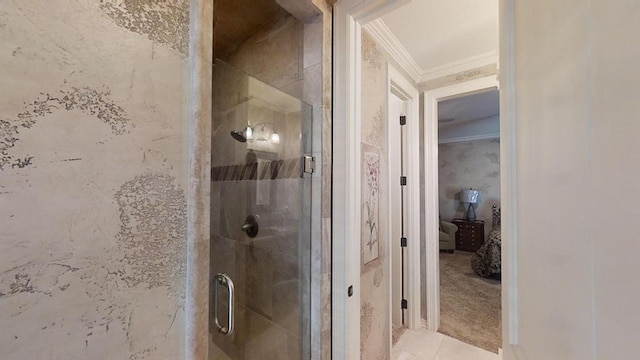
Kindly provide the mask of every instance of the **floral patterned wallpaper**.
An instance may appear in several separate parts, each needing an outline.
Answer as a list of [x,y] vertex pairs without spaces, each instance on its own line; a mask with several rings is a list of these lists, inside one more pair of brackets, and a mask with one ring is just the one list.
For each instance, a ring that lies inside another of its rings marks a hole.
[[[362,251],[361,290],[361,358],[368,360],[388,359],[390,354],[389,341],[389,285],[386,274],[389,258],[387,253],[388,241],[387,235],[389,226],[386,215],[389,207],[387,199],[387,153],[386,135],[387,67],[388,61],[370,36],[365,31],[362,35],[362,161],[363,165],[362,174]],[[373,240],[370,229],[375,229],[377,249],[369,247]]]
[[363,144],[363,150],[364,150],[362,163],[363,167],[362,175],[366,178],[362,188],[362,200],[364,203],[362,218],[363,227],[362,232],[362,262],[365,266],[379,257],[380,229],[379,202],[380,180],[379,176],[380,168],[380,156],[376,150],[370,151],[366,151]]
[[462,189],[474,188],[480,191],[480,201],[476,209],[477,220],[485,220],[485,237],[491,229],[492,212],[491,208],[494,204],[500,206],[500,146],[499,139],[488,139],[480,140],[441,144],[439,146],[439,207],[440,215],[443,220],[450,220],[454,218],[464,218],[467,210],[466,205],[460,201],[460,193]]

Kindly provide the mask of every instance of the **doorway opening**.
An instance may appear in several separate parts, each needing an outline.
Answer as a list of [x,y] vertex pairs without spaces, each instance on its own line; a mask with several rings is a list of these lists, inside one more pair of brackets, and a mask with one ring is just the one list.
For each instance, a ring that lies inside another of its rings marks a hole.
[[456,95],[438,101],[437,109],[438,131],[438,220],[440,319],[439,332],[488,351],[497,352],[501,345],[501,288],[500,183],[499,94],[498,89],[483,89],[475,92]]
[[[407,3],[402,1],[388,1],[384,2],[364,1],[362,5],[347,1],[337,3],[334,13],[334,116],[347,121],[334,123],[334,148],[345,154],[342,162],[334,162],[334,171],[342,181],[334,183],[334,190],[338,190],[339,197],[334,197],[334,207],[336,218],[343,217],[350,221],[334,223],[334,263],[345,263],[345,277],[334,279],[334,290],[354,288],[354,298],[334,296],[334,308],[347,311],[333,314],[345,320],[340,327],[334,327],[334,355],[358,358],[360,349],[373,348],[366,327],[360,328],[359,305],[366,301],[362,293],[358,293],[361,283],[364,290],[368,279],[360,280],[360,270],[355,260],[361,256],[360,242],[360,228],[354,220],[361,219],[359,188],[360,172],[361,112],[370,106],[360,106],[365,97],[359,98],[361,80],[377,73],[359,66],[360,60],[365,58],[369,64],[381,57],[371,57],[370,47],[361,46],[361,26],[367,24],[366,28],[370,29],[369,23],[376,26],[378,44],[387,51],[388,58],[381,60],[400,66],[405,77],[413,79],[415,86],[424,91],[424,118],[428,117],[432,108],[430,96],[442,100],[449,96],[497,86],[497,35],[491,56],[469,58],[443,69],[429,73],[415,69],[411,61],[402,61],[409,47],[396,51],[399,40],[389,35],[376,19],[403,7]],[[423,272],[423,281],[427,281],[425,292],[430,295],[438,294],[437,298],[427,306],[426,327],[436,331],[439,323],[439,273],[437,176],[437,108],[432,121],[424,124],[424,150],[424,161],[418,161],[419,172],[425,174],[423,195],[430,194],[425,202],[424,217],[417,222],[423,224],[424,240],[419,243],[425,247],[424,256],[431,256],[422,267],[410,268],[408,273]],[[509,305],[505,307],[505,333],[509,333],[509,345],[513,340],[513,317],[515,284],[512,267],[507,266],[510,281],[504,292]],[[411,34],[410,41],[423,42],[424,38],[416,35],[416,27],[409,24],[408,17],[404,16],[397,22]],[[448,85],[459,86],[454,93],[444,95],[430,92]],[[513,252],[509,249],[505,263],[510,264],[514,262]],[[513,148],[513,139],[508,138],[501,152],[505,153],[504,148]],[[505,205],[512,211],[512,199],[504,198]],[[508,179],[509,166],[500,177]],[[415,11],[409,15],[420,14],[424,23],[424,12]],[[493,20],[497,34],[497,10]],[[435,144],[436,149],[427,149],[427,144]],[[508,127],[499,130],[510,134]],[[426,2],[410,2],[417,6]],[[512,185],[507,181],[503,186],[507,188]],[[436,168],[433,174],[426,170]],[[426,180],[436,174],[432,181]],[[478,88],[469,88],[479,84]]]

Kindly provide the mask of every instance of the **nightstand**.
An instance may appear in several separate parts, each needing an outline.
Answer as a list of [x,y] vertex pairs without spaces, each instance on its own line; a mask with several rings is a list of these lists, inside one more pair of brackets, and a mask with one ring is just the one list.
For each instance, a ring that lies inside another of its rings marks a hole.
[[468,221],[464,219],[455,219],[451,222],[458,227],[458,231],[456,233],[456,241],[455,245],[457,250],[474,252],[478,250],[484,242],[484,221],[480,220],[472,221]]

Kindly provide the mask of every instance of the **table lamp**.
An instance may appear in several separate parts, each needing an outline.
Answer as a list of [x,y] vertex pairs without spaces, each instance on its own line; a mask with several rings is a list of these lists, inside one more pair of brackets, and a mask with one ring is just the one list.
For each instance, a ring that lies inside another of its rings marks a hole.
[[469,221],[476,221],[476,216],[474,206],[473,204],[479,203],[479,190],[474,190],[470,188],[469,190],[462,190],[462,201],[469,204],[468,209],[466,215],[466,219]]

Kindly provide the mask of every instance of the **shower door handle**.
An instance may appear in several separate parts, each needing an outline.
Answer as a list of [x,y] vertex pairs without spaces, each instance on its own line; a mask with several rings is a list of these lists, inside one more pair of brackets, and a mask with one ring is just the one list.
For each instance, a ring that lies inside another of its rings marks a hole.
[[[234,284],[230,277],[223,273],[218,273],[213,280],[213,311],[214,323],[219,333],[228,336],[232,334],[234,329]],[[217,302],[218,288],[220,285],[225,286],[228,291],[228,314],[227,325],[225,326],[220,325],[218,317],[218,300]]]

